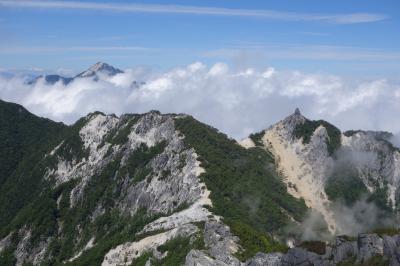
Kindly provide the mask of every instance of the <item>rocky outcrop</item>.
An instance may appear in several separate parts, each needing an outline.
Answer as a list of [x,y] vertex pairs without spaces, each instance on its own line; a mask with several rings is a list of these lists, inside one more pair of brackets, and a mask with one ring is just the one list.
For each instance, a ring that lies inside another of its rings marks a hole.
[[236,266],[240,265],[240,261],[232,255],[238,251],[239,247],[238,243],[239,239],[231,233],[229,227],[220,222],[211,220],[205,224],[204,237],[205,246],[208,247],[208,254],[212,257],[218,262],[222,262],[228,265]]
[[186,257],[185,266],[229,266],[226,263],[216,260],[212,258],[203,251],[197,250],[191,250]]
[[284,255],[281,253],[267,253],[269,254],[261,253],[257,253],[254,257],[246,261],[245,266],[278,266],[282,265],[283,261],[282,262]]
[[357,241],[358,249],[358,261],[362,262],[367,260],[376,255],[383,255],[383,240],[382,238],[375,234],[360,234]]
[[400,247],[399,235],[391,236],[383,236],[381,237],[376,234],[360,234],[357,239],[353,240],[347,237],[337,237],[333,243],[326,244],[325,252],[322,254],[318,254],[300,247],[290,249],[286,254],[278,253],[268,253],[270,254],[259,253],[255,256],[244,263],[244,265],[249,266],[269,265],[274,266],[304,266],[308,265],[319,266],[334,266],[342,262],[349,262],[354,264],[367,262],[372,258],[377,258],[388,263],[388,265],[399,265]]

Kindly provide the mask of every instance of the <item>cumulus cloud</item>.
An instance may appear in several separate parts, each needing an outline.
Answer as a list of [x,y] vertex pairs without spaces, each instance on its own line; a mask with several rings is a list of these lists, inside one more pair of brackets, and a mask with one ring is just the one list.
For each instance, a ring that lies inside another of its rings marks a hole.
[[50,85],[40,81],[33,85],[27,85],[25,76],[17,75],[0,75],[0,98],[22,104],[35,114],[70,123],[90,112],[97,110],[107,113],[145,112],[154,109],[164,112],[187,113],[206,123],[213,125],[234,138],[242,138],[255,131],[263,129],[283,118],[299,107],[306,116],[314,119],[323,118],[345,129],[378,129],[399,132],[400,124],[394,122],[395,116],[400,110],[398,102],[400,85],[384,79],[364,81],[350,80],[339,76],[323,74],[304,73],[297,71],[279,71],[271,67],[266,69],[251,68],[234,70],[224,63],[218,63],[210,66],[197,62],[186,66],[163,71],[140,68],[134,68],[112,77],[102,76],[96,81],[89,79],[76,79],[67,85],[60,83]]

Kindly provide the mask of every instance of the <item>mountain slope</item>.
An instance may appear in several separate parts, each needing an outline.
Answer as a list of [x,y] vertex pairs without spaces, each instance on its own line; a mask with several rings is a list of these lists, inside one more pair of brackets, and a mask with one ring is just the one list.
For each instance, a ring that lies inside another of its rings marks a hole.
[[123,71],[112,66],[108,64],[100,62],[97,62],[97,63],[90,67],[90,68],[75,76],[74,78],[81,78],[96,77],[100,74],[104,74],[108,76],[113,76],[117,74],[123,73]]
[[[8,222],[2,225],[0,240],[1,264],[22,265],[25,261],[35,264],[108,265],[127,264],[149,259],[156,263],[171,265],[184,262],[187,254],[194,250],[204,258],[229,265],[240,265],[239,259],[243,260],[261,251],[266,252],[286,249],[276,240],[284,234],[283,227],[291,221],[301,221],[306,208],[303,202],[290,196],[274,169],[272,158],[261,149],[246,150],[226,136],[186,115],[163,114],[154,111],[140,115],[125,115],[118,117],[97,112],[90,114],[71,126],[62,129],[54,142],[19,172],[19,179],[37,184],[30,190],[11,178],[10,183],[19,191],[12,191],[16,195],[30,191],[29,201],[23,201],[24,205],[12,212],[15,198],[10,198],[11,205],[7,204],[7,197],[0,197],[3,213],[8,215]],[[183,252],[172,252],[178,246],[186,247]],[[267,168],[262,159],[271,161]]]
[[[3,156],[4,165],[0,165],[4,181],[0,186],[0,265],[241,265],[297,265],[305,262],[318,265],[335,265],[342,261],[365,263],[397,262],[399,241],[398,229],[379,231],[375,234],[359,235],[356,243],[352,237],[338,237],[331,245],[319,241],[298,243],[303,234],[315,229],[310,223],[310,210],[320,212],[333,233],[341,232],[343,224],[337,220],[333,204],[342,197],[347,197],[347,206],[357,203],[361,195],[367,195],[367,201],[386,208],[384,213],[396,213],[398,182],[398,150],[389,143],[386,134],[360,131],[343,133],[325,121],[309,121],[298,111],[264,131],[253,135],[244,141],[244,147],[217,130],[183,114],[162,114],[154,110],[144,114],[106,115],[100,112],[91,113],[69,126],[34,116],[18,105],[0,102],[1,120],[2,154],[12,155],[16,150],[15,156]],[[296,248],[288,249],[285,243],[296,244]],[[316,229],[326,231],[322,224]],[[351,156],[362,160],[349,160]]]
[[9,223],[13,216],[35,195],[31,194],[35,192],[42,177],[35,174],[36,169],[40,167],[38,159],[44,156],[49,147],[50,147],[60,140],[66,126],[60,123],[56,123],[47,119],[38,117],[30,113],[20,105],[6,102],[0,100],[0,151],[0,199],[2,207],[0,211],[0,228]]
[[[284,177],[289,193],[298,198],[304,198],[306,205],[322,214],[332,233],[351,233],[348,225],[342,221],[342,214],[338,214],[336,209],[344,202],[345,208],[351,208],[363,200],[376,206],[387,215],[391,216],[396,215],[400,181],[400,165],[399,161],[400,151],[384,138],[385,134],[378,132],[353,131],[341,133],[339,129],[324,121],[311,121],[301,115],[297,109],[295,113],[260,133],[254,134],[241,142],[244,147],[258,146],[270,151],[275,157],[277,161],[277,167]],[[372,221],[371,223],[384,221],[382,216],[380,221]]]

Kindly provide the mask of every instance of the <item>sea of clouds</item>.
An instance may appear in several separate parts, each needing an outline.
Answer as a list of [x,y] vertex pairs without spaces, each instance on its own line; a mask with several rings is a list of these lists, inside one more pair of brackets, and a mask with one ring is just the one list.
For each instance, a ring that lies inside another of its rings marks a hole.
[[[297,71],[280,71],[271,67],[266,69],[252,68],[234,70],[224,63],[219,63],[209,66],[199,62],[163,71],[139,67],[128,69],[124,73],[109,77],[101,74],[98,80],[87,78],[76,79],[66,86],[60,82],[53,85],[47,84],[42,80],[30,85],[28,83],[29,77],[21,74],[0,74],[0,98],[4,100],[19,103],[35,114],[71,124],[80,117],[97,110],[107,113],[140,113],[155,109],[165,113],[189,113],[199,120],[215,127],[232,137],[239,139],[245,137],[250,133],[266,128],[293,112],[298,106],[304,115],[313,119],[324,119],[343,129],[356,129],[387,130],[395,133],[400,131],[399,115],[400,111],[400,84],[386,79],[369,79],[359,80],[333,75],[317,73],[305,73]],[[138,86],[132,85],[135,81],[145,83]]]

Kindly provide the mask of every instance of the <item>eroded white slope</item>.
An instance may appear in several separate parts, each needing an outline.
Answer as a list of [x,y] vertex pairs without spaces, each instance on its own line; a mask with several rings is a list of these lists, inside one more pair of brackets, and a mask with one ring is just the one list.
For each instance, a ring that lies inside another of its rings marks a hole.
[[146,237],[136,242],[128,242],[118,246],[115,248],[110,250],[105,256],[103,261],[101,265],[104,266],[131,265],[133,260],[139,257],[145,253],[149,252],[153,253],[153,256],[157,258],[162,258],[168,254],[160,254],[157,248],[170,240],[179,236],[187,237],[192,235],[198,231],[197,227],[191,224],[187,224],[165,232]]
[[317,128],[311,138],[309,144],[303,144],[302,139],[297,139],[293,137],[293,132],[296,126],[305,122],[307,120],[299,113],[295,113],[266,130],[262,140],[265,147],[272,152],[275,158],[279,173],[284,177],[284,181],[287,185],[289,193],[298,198],[303,198],[307,206],[321,213],[328,225],[331,232],[336,231],[336,224],[332,213],[329,209],[330,202],[327,197],[324,190],[324,183],[326,176],[326,172],[333,163],[333,161],[329,156],[326,145],[325,140],[328,136],[326,129],[322,126]]
[[327,170],[331,160],[325,149],[321,149],[320,146],[326,146],[324,141],[326,137],[327,133],[324,127],[320,126],[315,132],[311,139],[310,144],[304,146],[301,140],[289,142],[275,129],[268,130],[262,139],[264,144],[271,149],[277,161],[279,170],[285,178],[284,180],[287,184],[289,193],[298,198],[303,198],[307,206],[321,213],[328,225],[331,232],[336,231],[336,225],[333,214],[329,209],[330,202],[325,194],[324,185]]

